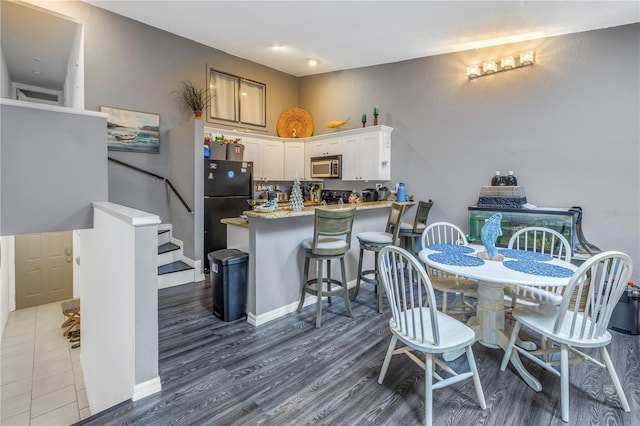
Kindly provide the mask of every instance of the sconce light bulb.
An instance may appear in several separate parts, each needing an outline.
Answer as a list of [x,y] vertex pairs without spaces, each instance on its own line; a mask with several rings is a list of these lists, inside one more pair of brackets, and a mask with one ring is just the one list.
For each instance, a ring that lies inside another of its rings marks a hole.
[[497,70],[497,65],[495,61],[488,61],[483,63],[483,72],[485,73],[489,73],[496,72]]
[[477,65],[472,65],[467,67],[467,75],[469,78],[473,78],[479,76],[480,74],[480,67]]
[[520,63],[524,65],[527,64],[532,64],[534,61],[534,52],[532,51],[525,51],[527,52],[522,52],[520,55]]
[[515,60],[513,56],[506,56],[501,59],[501,68],[504,69],[509,69],[514,67],[515,65]]

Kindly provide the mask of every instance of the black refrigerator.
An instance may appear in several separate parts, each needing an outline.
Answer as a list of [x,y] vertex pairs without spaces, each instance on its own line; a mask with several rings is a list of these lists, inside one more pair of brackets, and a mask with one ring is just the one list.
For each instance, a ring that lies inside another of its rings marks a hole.
[[252,188],[253,182],[252,178],[253,162],[248,162],[204,159],[204,267],[205,271],[209,270],[208,254],[214,251],[227,248],[226,224],[219,223],[221,219],[226,218],[238,217],[243,212],[251,208],[247,202],[252,196]]

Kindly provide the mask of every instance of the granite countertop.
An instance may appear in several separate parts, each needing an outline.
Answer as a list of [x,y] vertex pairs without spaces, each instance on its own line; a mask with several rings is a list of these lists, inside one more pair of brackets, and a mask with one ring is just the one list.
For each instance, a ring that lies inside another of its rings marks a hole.
[[[329,209],[334,209],[349,208],[352,204],[345,204],[341,205],[335,204],[334,205],[320,206],[305,206],[301,211],[293,211],[288,208],[278,208],[277,210],[270,212],[266,212],[246,211],[242,213],[249,218],[268,219],[279,219],[300,216],[307,216],[314,215],[315,209],[318,207]],[[386,208],[391,207],[393,201],[378,201],[374,202],[366,202],[356,203],[356,209],[359,210]],[[404,204],[408,206],[414,205],[416,202],[405,202]]]
[[224,224],[231,225],[248,228],[249,227],[248,220],[247,218],[233,217],[235,218],[222,218],[220,222]]

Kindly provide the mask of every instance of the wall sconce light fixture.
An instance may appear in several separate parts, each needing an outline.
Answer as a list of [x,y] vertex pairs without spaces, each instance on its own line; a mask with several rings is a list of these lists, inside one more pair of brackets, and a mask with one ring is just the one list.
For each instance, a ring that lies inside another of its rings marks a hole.
[[535,53],[532,51],[521,52],[519,55],[512,55],[503,57],[499,60],[488,60],[483,62],[482,65],[471,65],[467,67],[467,75],[469,79],[473,79],[479,77],[499,72],[515,69],[534,64]]

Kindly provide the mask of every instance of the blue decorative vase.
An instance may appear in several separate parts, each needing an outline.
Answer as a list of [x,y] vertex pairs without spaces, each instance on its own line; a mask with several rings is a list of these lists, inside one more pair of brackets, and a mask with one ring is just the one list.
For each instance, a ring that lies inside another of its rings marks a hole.
[[481,241],[485,248],[487,255],[489,259],[493,259],[497,255],[496,242],[498,237],[502,235],[501,225],[502,213],[496,213],[486,220],[481,230]]

